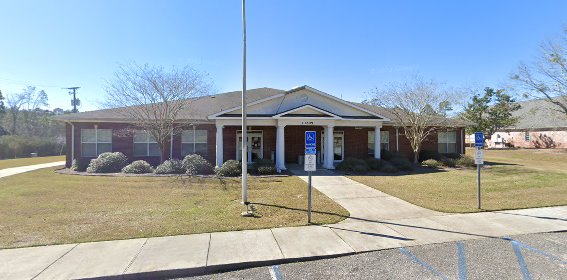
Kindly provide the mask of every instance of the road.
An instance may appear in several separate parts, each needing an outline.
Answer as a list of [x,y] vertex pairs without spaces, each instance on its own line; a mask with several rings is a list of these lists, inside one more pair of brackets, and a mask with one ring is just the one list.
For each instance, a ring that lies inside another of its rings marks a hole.
[[417,246],[371,252],[335,258],[268,266],[194,277],[184,279],[272,279],[276,280],[293,279],[450,279],[567,279],[567,232],[557,232],[511,236],[510,239],[482,239]]

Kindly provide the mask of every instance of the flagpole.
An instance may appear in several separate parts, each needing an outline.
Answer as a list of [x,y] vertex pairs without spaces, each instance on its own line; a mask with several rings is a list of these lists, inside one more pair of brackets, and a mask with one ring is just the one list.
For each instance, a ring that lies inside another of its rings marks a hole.
[[242,89],[242,146],[242,157],[241,155],[242,163],[242,203],[248,206],[247,187],[247,179],[248,157],[248,151],[247,146],[248,142],[247,135],[247,126],[246,93],[246,29],[245,6],[245,0],[242,0],[242,17],[243,39],[243,63],[242,76],[243,80]]

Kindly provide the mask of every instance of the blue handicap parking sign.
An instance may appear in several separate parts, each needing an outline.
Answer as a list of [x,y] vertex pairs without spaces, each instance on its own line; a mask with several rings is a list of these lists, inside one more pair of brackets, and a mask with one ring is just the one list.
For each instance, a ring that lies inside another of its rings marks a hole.
[[475,132],[475,147],[484,147],[484,134],[481,132]]
[[316,147],[316,132],[314,131],[306,131],[305,134],[305,149],[309,149],[311,148],[315,149]]
[[314,148],[306,148],[305,150],[305,154],[316,154],[316,149]]

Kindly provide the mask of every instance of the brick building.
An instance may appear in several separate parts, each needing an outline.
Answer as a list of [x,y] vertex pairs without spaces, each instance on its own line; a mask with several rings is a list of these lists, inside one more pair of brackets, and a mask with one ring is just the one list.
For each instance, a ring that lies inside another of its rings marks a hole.
[[[248,104],[247,108],[248,124],[248,160],[253,161],[260,158],[273,160],[279,169],[286,170],[286,163],[295,163],[304,152],[304,132],[310,129],[317,132],[317,152],[319,162],[326,168],[333,169],[335,164],[347,158],[380,158],[380,150],[398,151],[411,159],[413,155],[408,139],[404,136],[402,128],[398,129],[390,113],[384,108],[346,101],[307,86],[303,86],[286,91],[268,88],[247,90]],[[196,98],[181,114],[179,124],[183,129],[182,133],[171,135],[168,151],[164,151],[164,158],[182,158],[188,154],[199,153],[218,166],[228,159],[241,160],[241,120],[240,91]],[[156,165],[160,158],[160,149],[148,134],[132,127],[131,123],[118,108],[93,111],[59,116],[58,120],[66,122],[67,139],[67,167],[76,158],[93,158],[103,152],[122,152],[132,160],[143,159]],[[423,149],[445,153],[464,153],[464,124],[455,121],[443,120],[444,126],[440,126],[424,143]],[[120,133],[128,128],[135,133]]]

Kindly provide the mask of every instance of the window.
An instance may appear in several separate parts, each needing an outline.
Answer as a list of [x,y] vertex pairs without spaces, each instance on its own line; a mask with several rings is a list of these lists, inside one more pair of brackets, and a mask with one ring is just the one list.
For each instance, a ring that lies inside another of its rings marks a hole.
[[158,143],[151,134],[145,131],[141,130],[136,130],[134,133],[133,143],[134,142],[133,148],[134,156],[160,156],[161,154]]
[[[381,145],[381,149],[384,150],[389,150],[389,131],[380,131]],[[375,143],[374,139],[375,135],[375,131],[369,131],[368,134],[368,153],[370,154],[374,154],[374,143]]]
[[96,157],[102,153],[112,151],[112,129],[81,129],[81,157]]
[[457,152],[456,145],[456,131],[447,131],[443,132],[441,131],[439,132],[438,133],[438,152],[446,154],[451,153],[455,153]]
[[531,139],[529,131],[526,131],[524,137],[526,142],[532,141],[531,140]]
[[207,156],[208,147],[207,142],[207,130],[198,130],[192,129],[190,130],[183,130],[182,135],[182,156],[185,156],[189,154],[198,154],[202,156]]

